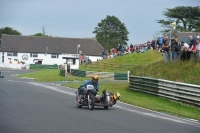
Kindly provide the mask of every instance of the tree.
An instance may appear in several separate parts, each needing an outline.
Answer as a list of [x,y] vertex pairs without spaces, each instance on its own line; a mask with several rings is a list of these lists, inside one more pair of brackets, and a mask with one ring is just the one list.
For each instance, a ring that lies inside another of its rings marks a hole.
[[169,32],[170,26],[170,25],[172,22],[176,22],[177,26],[176,27],[176,32],[179,31],[189,31],[189,32],[197,30],[200,26],[200,7],[183,6],[179,6],[174,8],[168,9],[162,13],[164,14],[162,15],[166,16],[167,20],[157,20],[157,23],[160,23],[162,27],[166,28],[162,31],[162,33],[166,33]]
[[44,33],[36,33],[33,35],[31,36],[46,36],[42,34]]
[[41,30],[42,28],[42,32],[43,36],[45,36],[47,32],[45,31],[46,29],[45,25],[43,26],[42,26]]
[[13,28],[8,27],[4,27],[0,29],[0,39],[2,36],[2,34],[15,35],[23,35],[18,31],[13,29]]
[[93,32],[94,33],[96,34],[96,38],[99,43],[107,50],[110,51],[108,50],[114,47],[117,48],[123,45],[127,45],[128,37],[129,32],[127,30],[124,23],[122,23],[119,19],[114,16],[110,16],[108,15],[105,19],[101,20],[101,21],[97,26]]
[[41,30],[42,28],[42,33],[36,33],[33,35],[31,36],[49,36],[45,34],[48,32],[45,31],[46,29],[45,25],[43,26],[42,26]]

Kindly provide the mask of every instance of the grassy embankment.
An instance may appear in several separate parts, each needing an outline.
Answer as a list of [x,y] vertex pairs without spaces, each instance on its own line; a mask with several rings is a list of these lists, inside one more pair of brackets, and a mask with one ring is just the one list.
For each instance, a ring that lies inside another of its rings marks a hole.
[[[154,51],[150,51],[146,53],[137,53],[120,57],[112,58],[114,59],[105,60],[98,62],[98,65],[102,63],[124,64],[128,63],[135,66],[131,70],[131,74],[139,76],[145,76],[164,79],[183,82],[196,84],[200,84],[198,75],[200,74],[200,68],[199,64],[196,64],[192,62],[176,62],[164,63],[162,60],[162,55]],[[178,116],[196,119],[200,121],[200,110],[197,108],[178,103],[167,100],[168,99],[161,98],[146,94],[129,90],[128,86],[128,82],[112,82],[108,83],[102,82],[100,85],[101,90],[105,89],[112,92],[116,92],[116,91],[120,92],[122,96],[121,101],[131,104],[146,108],[157,111]],[[25,77],[36,78],[36,81],[57,81],[82,80],[86,80],[86,78],[72,76],[68,74],[68,77],[63,77],[59,75],[59,70],[41,70],[34,73],[22,75],[18,77]],[[81,67],[82,70],[111,71],[116,71],[120,70],[120,72],[127,71],[125,70],[117,69],[113,70],[108,68],[87,68],[84,66]],[[68,83],[62,85],[73,88],[78,88],[81,83]]]
[[81,77],[73,76],[69,74],[65,77],[60,75],[60,70],[56,69],[41,69],[37,70],[38,71],[32,73],[22,74],[21,74],[16,77],[23,78],[35,78],[35,81],[42,82],[47,82],[62,81],[72,81],[77,80],[82,81],[87,79],[83,77]]

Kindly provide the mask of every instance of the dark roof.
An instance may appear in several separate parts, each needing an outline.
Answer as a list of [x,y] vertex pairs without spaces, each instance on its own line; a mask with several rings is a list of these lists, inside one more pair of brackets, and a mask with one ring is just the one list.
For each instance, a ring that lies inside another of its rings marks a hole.
[[[69,38],[49,37],[44,37],[30,36],[10,35],[4,35],[6,34],[2,35],[1,43],[1,47],[0,51],[9,52],[15,52],[34,53],[55,53],[59,54],[63,53],[70,54],[77,54],[77,45],[79,44],[81,45],[80,48],[78,48],[79,51],[82,51],[82,53],[88,55],[99,56],[102,54],[102,50],[103,48],[100,43],[93,39],[89,39],[73,38]],[[46,52],[46,48],[48,47],[48,52]]]
[[189,39],[190,34],[191,35],[195,38],[197,33],[198,34],[200,33],[194,32],[179,32],[178,35],[178,41],[182,41],[186,39]]

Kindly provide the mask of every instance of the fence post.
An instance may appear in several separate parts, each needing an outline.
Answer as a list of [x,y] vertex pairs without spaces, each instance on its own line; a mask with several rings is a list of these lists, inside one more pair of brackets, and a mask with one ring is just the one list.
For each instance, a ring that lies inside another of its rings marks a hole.
[[127,75],[128,77],[127,78],[129,83],[129,80],[130,72],[129,70]]

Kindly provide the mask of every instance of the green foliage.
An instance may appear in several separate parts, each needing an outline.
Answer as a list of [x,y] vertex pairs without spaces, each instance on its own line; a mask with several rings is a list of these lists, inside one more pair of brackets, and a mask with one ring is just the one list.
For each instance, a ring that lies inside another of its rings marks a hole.
[[37,33],[31,36],[47,36],[42,34],[42,33]]
[[2,36],[2,34],[15,35],[22,35],[19,31],[12,29],[14,28],[6,27],[2,27],[4,28],[0,28],[0,39]]
[[[157,111],[169,114],[174,115],[181,117],[186,117],[196,119],[200,121],[200,112],[198,108],[192,107],[175,102],[170,101],[166,99],[138,92],[134,91],[131,91],[128,86],[128,83],[116,82],[104,82],[100,83],[100,88],[101,90],[105,89],[110,92],[118,92],[121,94],[121,98],[120,101],[138,106]],[[80,85],[80,83],[75,83],[71,84],[63,84],[63,86],[66,86],[72,88],[78,88]],[[99,90],[98,95],[101,95],[101,91],[100,92]]]
[[96,34],[96,38],[99,43],[107,50],[109,51],[109,49],[114,47],[116,48],[120,46],[118,45],[127,45],[128,37],[129,32],[128,31],[126,28],[125,24],[120,21],[119,19],[114,16],[110,16],[108,15],[105,19],[101,20],[101,21],[97,26],[93,32],[94,33]]
[[168,19],[166,20],[157,20],[157,23],[160,23],[162,27],[166,28],[161,32],[166,33],[168,32],[170,28],[170,24],[175,21],[177,25],[176,28],[176,32],[179,31],[194,31],[194,30],[199,28],[200,26],[200,9],[197,5],[197,7],[185,6],[180,6],[173,8],[169,9],[169,8],[165,11],[164,11],[163,15]]

